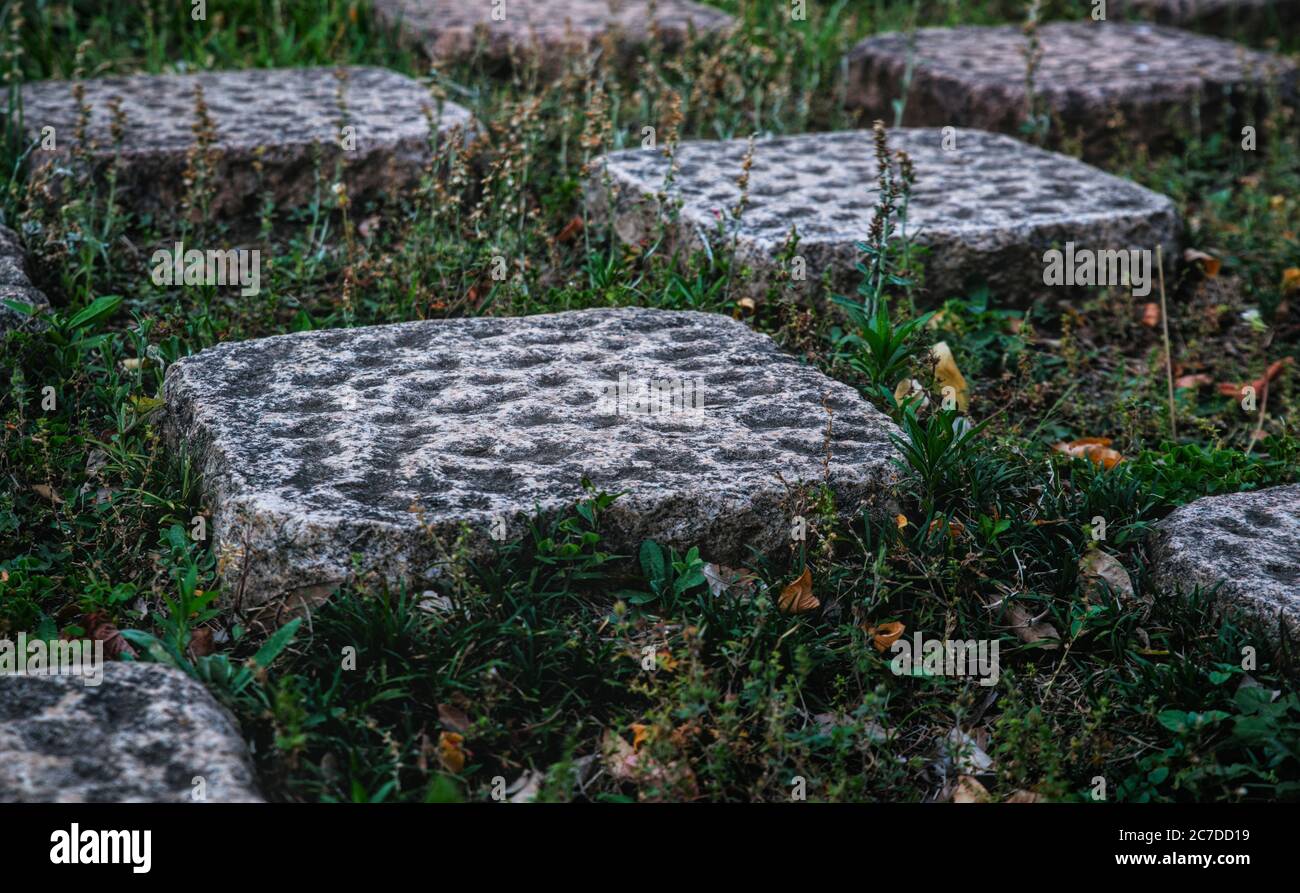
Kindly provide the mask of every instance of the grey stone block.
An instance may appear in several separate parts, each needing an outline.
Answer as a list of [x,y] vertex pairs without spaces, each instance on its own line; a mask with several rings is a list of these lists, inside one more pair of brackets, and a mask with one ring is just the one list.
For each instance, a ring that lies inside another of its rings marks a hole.
[[[708,559],[733,563],[787,546],[800,491],[826,483],[837,493],[839,509],[852,517],[887,491],[893,480],[893,425],[849,387],[782,353],[770,339],[723,315],[629,308],[579,311],[518,318],[473,318],[294,334],[216,346],[171,365],[165,380],[169,442],[192,451],[200,467],[229,593],[242,590],[243,607],[291,610],[316,601],[352,575],[354,553],[364,571],[415,583],[440,577],[440,562],[466,524],[470,554],[487,555],[494,532],[516,539],[525,533],[519,515],[556,513],[583,497],[582,478],[619,497],[604,518],[607,547],[631,557],[645,537],[683,550],[697,544]],[[677,383],[684,398],[675,411],[638,412],[632,400],[621,406],[614,392],[622,375],[631,386],[644,379]]]
[[0,336],[8,330],[39,325],[39,318],[30,317],[12,309],[2,302],[9,301],[32,305],[45,311],[49,306],[47,298],[30,280],[22,246],[16,233],[4,226],[0,226]]
[[623,63],[652,38],[652,28],[668,50],[683,45],[692,31],[701,36],[728,31],[735,23],[730,15],[691,0],[503,0],[504,18],[493,19],[494,0],[374,0],[374,11],[380,22],[399,29],[399,33],[435,60],[465,60],[480,54],[490,62],[499,63],[535,57],[545,71],[557,72],[568,57],[598,49],[606,36],[611,37]]
[[193,802],[194,778],[203,777],[206,802],[253,802],[261,800],[247,748],[232,717],[199,683],[178,670],[163,665],[107,661],[104,665],[101,685],[89,685],[79,676],[0,675],[0,802]]
[[1218,595],[1220,606],[1237,614],[1275,643],[1284,627],[1293,644],[1300,638],[1300,484],[1199,499],[1174,511],[1158,525],[1152,546],[1153,571],[1167,590],[1179,585],[1185,592],[1197,585],[1207,590],[1222,580]]
[[[1227,135],[1240,140],[1239,123],[1259,123],[1264,85],[1273,85],[1282,101],[1296,102],[1298,68],[1288,59],[1215,38],[1162,26],[1134,22],[1051,22],[1038,29],[1043,53],[1034,78],[1034,93],[1054,120],[1048,138],[1080,140],[1085,158],[1104,158],[1118,146],[1176,147],[1179,134],[1197,125],[1206,133],[1236,127]],[[848,54],[847,102],[877,117],[893,121],[892,101],[899,98],[910,58],[914,66],[903,123],[918,126],[962,126],[1020,134],[1028,106],[1026,85],[1028,40],[1020,28],[1008,25],[918,29],[913,50],[905,33],[887,33],[866,38]]]
[[[1163,249],[1173,258],[1180,227],[1176,209],[1168,198],[1068,157],[1034,148],[1004,135],[954,129],[948,150],[943,129],[903,129],[888,132],[890,150],[907,152],[913,161],[916,180],[906,227],[918,246],[926,246],[924,293],[937,301],[962,294],[969,281],[987,281],[998,301],[1015,304],[1050,289],[1044,285],[1044,251],[1070,241],[1090,249]],[[734,237],[738,258],[754,271],[745,288],[759,296],[777,279],[793,226],[801,237],[796,251],[806,264],[805,296],[816,294],[816,283],[825,272],[838,293],[854,294],[860,279],[858,243],[866,239],[878,194],[873,135],[870,130],[802,135],[757,141],[750,173],[749,200],[737,227],[731,214],[741,195],[737,183],[748,141],[682,143],[677,149],[678,169],[666,203],[682,202],[667,235],[671,241],[697,245],[708,239],[714,251],[729,251]],[[668,159],[659,150],[625,150],[598,159],[586,187],[588,206],[597,221],[611,220],[621,240],[635,245],[654,237],[670,209],[660,204],[668,169]]]
[[[473,127],[468,111],[450,102],[438,105],[420,83],[388,69],[350,68],[261,69],[174,75],[115,77],[82,81],[90,120],[84,139],[100,174],[118,158],[118,193],[123,205],[134,212],[179,214],[187,191],[185,175],[192,151],[196,151],[197,97],[200,87],[211,123],[212,217],[253,217],[268,194],[279,209],[307,205],[318,196],[327,202],[338,164],[345,164],[343,179],[352,200],[363,201],[382,193],[399,194],[417,183],[430,156],[431,126],[442,136]],[[67,160],[76,141],[79,106],[72,81],[41,81],[23,86],[24,126],[30,139],[41,140],[44,127],[54,127],[55,149],[38,149],[33,156],[37,166]],[[110,101],[118,99],[125,121],[119,145],[114,144]]]

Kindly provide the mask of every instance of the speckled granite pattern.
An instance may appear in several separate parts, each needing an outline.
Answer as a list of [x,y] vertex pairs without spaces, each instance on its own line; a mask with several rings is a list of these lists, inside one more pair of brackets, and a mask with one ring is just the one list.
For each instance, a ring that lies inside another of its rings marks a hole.
[[1153,569],[1166,588],[1180,586],[1186,591],[1197,585],[1207,589],[1222,580],[1219,603],[1251,621],[1262,632],[1275,640],[1279,632],[1279,616],[1294,644],[1300,637],[1300,484],[1204,498],[1177,509],[1159,524],[1152,548]]
[[[1160,243],[1171,257],[1180,230],[1176,209],[1168,198],[1059,154],[1039,150],[1004,135],[957,129],[952,150],[945,150],[943,129],[904,129],[889,131],[889,148],[908,152],[917,175],[907,225],[917,244],[927,246],[925,291],[939,300],[958,294],[968,280],[989,281],[1001,300],[1013,300],[1043,289],[1043,251],[1069,240],[1090,248],[1151,248]],[[682,202],[673,238],[696,241],[709,236],[717,250],[729,250],[733,231],[737,234],[737,254],[754,270],[746,288],[760,296],[775,277],[792,225],[800,235],[798,254],[807,261],[806,292],[812,293],[825,270],[840,293],[852,293],[860,279],[858,242],[866,239],[876,200],[877,164],[870,130],[784,137],[756,142],[748,198],[737,233],[728,222],[719,235],[718,223],[740,200],[737,182],[748,141],[682,143],[677,149],[678,168],[671,195]],[[597,162],[587,184],[588,205],[597,220],[608,220],[612,210],[616,231],[623,240],[635,245],[653,236],[663,215],[656,197],[663,190],[669,161],[658,150],[625,150]],[[612,182],[613,202],[605,182],[606,172]]]
[[89,687],[80,677],[0,675],[0,802],[193,802],[194,777],[203,777],[205,802],[249,802],[261,800],[248,752],[235,721],[201,684],[178,670],[157,664],[105,662],[102,684]]
[[[380,192],[395,194],[417,182],[430,155],[430,117],[443,136],[473,127],[468,111],[450,102],[437,106],[425,87],[403,75],[382,69],[357,67],[340,69],[327,68],[261,69],[180,75],[115,77],[85,81],[85,101],[93,111],[88,136],[97,166],[106,166],[114,158],[109,101],[117,96],[125,116],[118,190],[124,205],[138,212],[180,213],[187,157],[196,140],[196,87],[200,86],[215,130],[212,214],[216,216],[254,215],[268,191],[279,208],[306,205],[317,195],[316,158],[320,166],[320,190],[330,189],[338,161],[346,164],[344,180],[353,201],[363,201]],[[38,139],[46,124],[55,127],[57,149],[35,151],[35,162],[65,160],[74,140],[78,108],[71,81],[44,81],[24,85],[25,125],[31,139]],[[354,127],[355,147],[346,151],[340,143],[346,126]]]
[[[1039,31],[1043,53],[1035,78],[1035,92],[1054,120],[1050,139],[1081,139],[1085,157],[1104,158],[1119,140],[1130,148],[1140,143],[1164,144],[1190,125],[1196,112],[1204,130],[1224,126],[1227,108],[1248,106],[1259,85],[1272,79],[1284,101],[1296,101],[1297,66],[1281,56],[1251,50],[1235,43],[1172,28],[1141,23],[1084,21],[1047,23]],[[916,33],[914,71],[903,123],[907,125],[964,126],[1018,134],[1026,112],[1027,37],[1014,25],[919,29]],[[864,39],[848,56],[848,102],[874,116],[893,121],[891,102],[898,97],[909,55],[907,35],[889,32]]]
[[[581,478],[620,497],[604,518],[608,546],[630,556],[645,537],[683,549],[696,544],[710,560],[731,562],[788,545],[794,491],[828,480],[849,516],[872,503],[892,483],[892,424],[850,389],[780,351],[770,339],[723,315],[629,308],[579,311],[518,318],[475,318],[303,333],[216,346],[170,366],[165,384],[170,442],[194,451],[214,517],[216,548],[241,550],[226,568],[228,586],[244,585],[244,606],[307,600],[350,575],[350,553],[360,554],[362,567],[392,578],[436,578],[434,535],[450,546],[462,524],[471,526],[470,549],[486,549],[495,519],[508,518],[512,536],[523,535],[516,513],[554,512],[582,498]],[[624,374],[631,378],[696,382],[705,402],[703,419],[684,413],[635,414],[602,403],[600,396]]]
[[729,30],[734,24],[732,17],[712,7],[684,0],[503,0],[504,18],[495,21],[493,0],[374,0],[374,12],[380,22],[400,29],[400,33],[435,59],[466,59],[479,53],[496,62],[536,55],[545,70],[557,70],[566,58],[576,52],[589,52],[599,46],[608,33],[624,62],[651,39],[651,23],[666,48],[684,44],[692,30],[699,36]]
[[33,305],[42,308],[48,308],[48,301],[43,293],[34,287],[29,278],[23,248],[16,233],[4,226],[0,226],[0,336],[9,329],[32,326],[36,324],[31,318],[9,308],[3,301],[11,301]]

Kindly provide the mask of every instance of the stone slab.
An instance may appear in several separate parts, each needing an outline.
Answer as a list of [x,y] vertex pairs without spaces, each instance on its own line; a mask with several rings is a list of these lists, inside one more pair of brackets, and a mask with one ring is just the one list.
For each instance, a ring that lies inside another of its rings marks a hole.
[[33,305],[43,310],[49,307],[48,301],[44,294],[31,283],[23,249],[17,234],[7,227],[0,225],[0,335],[11,329],[28,327],[37,324],[34,319],[8,307],[3,301],[11,301]]
[[[1263,83],[1274,82],[1283,101],[1296,102],[1298,69],[1290,60],[1216,38],[1143,22],[1051,22],[1038,29],[1043,53],[1035,77],[1035,93],[1054,119],[1049,140],[1080,140],[1086,158],[1104,158],[1118,145],[1174,146],[1179,132],[1187,130],[1198,117],[1203,131],[1226,127],[1229,108],[1252,108]],[[1027,38],[1018,26],[972,26],[918,29],[913,56],[905,33],[880,34],[863,40],[847,56],[847,103],[885,121],[894,121],[892,102],[897,99],[910,61],[914,64],[903,124],[919,126],[962,126],[1018,134],[1026,115]]]
[[[1170,199],[1068,157],[1032,147],[1004,135],[956,129],[947,150],[943,129],[905,128],[888,132],[889,147],[912,157],[916,179],[906,225],[916,244],[927,246],[925,293],[938,300],[961,295],[965,284],[976,279],[989,282],[997,299],[1011,304],[1043,290],[1044,251],[1069,240],[1092,249],[1164,248],[1166,257],[1173,257],[1179,231],[1178,213]],[[698,243],[708,238],[715,251],[729,251],[734,236],[738,257],[754,271],[746,286],[754,295],[762,295],[780,271],[792,225],[800,236],[797,252],[807,265],[804,293],[811,295],[825,271],[840,294],[854,294],[860,280],[858,243],[866,239],[878,193],[874,137],[868,130],[774,138],[755,142],[748,201],[738,228],[728,221],[741,193],[737,181],[748,146],[747,140],[682,143],[676,150],[678,169],[668,194],[681,202],[669,239]],[[586,187],[589,210],[597,221],[612,221],[620,238],[633,245],[654,238],[667,212],[655,196],[663,192],[669,162],[659,150],[624,150],[598,159]]]
[[[893,484],[893,425],[849,387],[781,352],[772,340],[723,315],[627,308],[577,311],[518,318],[473,318],[301,333],[219,345],[172,364],[165,380],[169,442],[189,450],[199,463],[229,592],[243,585],[243,605],[301,606],[351,576],[353,553],[363,569],[396,580],[436,580],[439,558],[468,524],[470,554],[487,554],[493,534],[518,538],[525,532],[519,514],[554,513],[582,498],[584,475],[599,489],[622,494],[605,515],[606,547],[632,557],[645,537],[682,550],[697,544],[708,560],[733,563],[787,546],[798,490],[828,481],[842,510],[853,517]],[[686,411],[645,413],[607,398],[624,374],[630,384],[648,379],[677,382],[703,399],[702,415]]]
[[100,685],[89,685],[78,676],[0,675],[0,802],[193,802],[194,777],[204,778],[206,802],[261,802],[248,752],[235,721],[198,682],[178,670],[160,664],[105,662]]
[[653,30],[668,49],[683,45],[693,30],[698,36],[729,31],[735,20],[721,11],[689,0],[503,0],[503,18],[493,19],[494,0],[374,0],[374,12],[380,22],[394,28],[433,59],[462,61],[480,55],[497,64],[516,58],[538,57],[544,70],[556,71],[571,54],[589,52],[599,47],[606,35],[612,36],[623,62],[651,39]]
[[1300,0],[1110,0],[1108,5],[1109,15],[1111,19],[1140,18],[1164,24],[1195,28],[1224,36],[1242,34],[1253,36],[1275,36],[1279,28],[1300,25]]
[[1207,590],[1222,581],[1218,603],[1242,617],[1274,642],[1284,626],[1293,644],[1300,640],[1300,485],[1289,485],[1248,492],[1202,498],[1180,508],[1159,523],[1152,544],[1153,571],[1167,590],[1179,585],[1185,592],[1197,585]]
[[[321,201],[329,201],[337,163],[346,162],[344,181],[352,201],[363,201],[380,193],[397,194],[417,183],[430,156],[430,116],[442,136],[472,128],[470,112],[452,103],[436,104],[425,87],[402,74],[378,68],[354,67],[344,69],[259,69],[188,74],[115,77],[82,81],[91,116],[86,138],[96,167],[103,169],[115,158],[110,101],[117,97],[126,120],[120,147],[118,193],[124,205],[137,212],[179,214],[186,193],[185,174],[192,148],[196,146],[196,95],[200,88],[214,129],[211,215],[221,217],[255,216],[268,192],[279,209],[310,204],[321,190]],[[44,127],[54,126],[56,148],[34,152],[37,165],[66,159],[75,142],[79,106],[72,81],[41,81],[23,86],[24,126],[30,139],[39,141]]]

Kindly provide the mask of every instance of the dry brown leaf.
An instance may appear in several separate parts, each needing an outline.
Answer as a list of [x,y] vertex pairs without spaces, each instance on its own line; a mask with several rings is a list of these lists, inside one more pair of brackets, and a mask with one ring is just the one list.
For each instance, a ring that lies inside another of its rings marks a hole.
[[798,614],[807,613],[817,610],[820,606],[820,601],[812,594],[812,577],[810,568],[805,568],[803,574],[795,581],[785,587],[780,596],[778,603],[778,608],[782,613],[791,614]]
[[81,624],[87,631],[87,637],[93,641],[104,641],[104,655],[110,660],[118,660],[124,654],[134,658],[138,654],[121,634],[118,628],[109,618],[106,612],[96,611],[85,615]]
[[556,241],[560,243],[566,243],[573,240],[576,236],[582,232],[584,228],[584,223],[581,217],[575,215],[556,237]]
[[[1100,589],[1099,582],[1103,580],[1124,603],[1131,603],[1137,600],[1132,582],[1126,570],[1116,557],[1099,549],[1090,549],[1079,561],[1079,571],[1083,586],[1085,597],[1094,589]],[[1149,604],[1150,598],[1144,600]]]
[[1041,641],[1048,643],[1043,646],[1043,650],[1056,650],[1059,646],[1060,635],[1053,625],[1045,621],[1034,622],[1033,617],[1025,608],[1013,602],[1006,604],[1006,615],[1012,632],[1025,644],[1034,644]]
[[1195,388],[1213,383],[1213,378],[1209,374],[1201,373],[1179,376],[1174,382],[1175,387],[1180,389]]
[[941,388],[950,388],[958,410],[963,413],[967,411],[969,404],[969,387],[964,377],[957,366],[951,350],[945,341],[935,342],[931,350],[936,360],[935,374]]
[[1284,294],[1288,294],[1300,292],[1300,267],[1291,267],[1284,270],[1281,283],[1281,289]]
[[1053,450],[1075,457],[1088,459],[1094,464],[1109,469],[1124,461],[1123,456],[1117,451],[1110,448],[1111,439],[1102,437],[1087,437],[1068,442],[1061,442],[1053,445]]
[[213,629],[207,627],[199,627],[193,631],[189,645],[189,650],[195,658],[211,655],[215,649]]
[[1007,803],[1042,803],[1049,802],[1042,795],[1026,790],[1018,790],[1005,801]]
[[865,632],[872,637],[873,644],[877,651],[883,652],[902,636],[906,628],[902,622],[895,621],[874,626],[865,627]]
[[444,731],[440,733],[438,745],[438,753],[439,759],[445,769],[454,774],[458,774],[464,769],[467,753],[463,746],[464,738],[460,733]]
[[455,732],[463,734],[470,728],[470,721],[466,713],[459,708],[451,704],[439,703],[437,707],[439,722],[445,727]]
[[1197,264],[1208,278],[1216,278],[1220,271],[1222,262],[1217,258],[1205,252],[1188,247],[1182,255],[1185,262]]
[[56,506],[64,503],[64,499],[48,485],[40,484],[31,485],[31,490],[42,498]]
[[633,733],[633,740],[632,744],[633,750],[639,750],[646,741],[650,738],[652,731],[652,726],[647,724],[633,723],[630,727]]
[[1143,305],[1143,310],[1141,322],[1145,327],[1154,328],[1160,324],[1161,317],[1159,304],[1152,302],[1148,302]]
[[967,775],[960,775],[953,791],[951,803],[985,803],[991,801],[991,796],[985,787],[974,777]]
[[1284,369],[1294,361],[1294,357],[1286,356],[1270,365],[1263,376],[1251,382],[1238,385],[1229,383],[1219,383],[1218,388],[1222,395],[1235,398],[1240,397],[1248,386],[1254,389],[1256,396],[1261,399],[1266,394],[1269,383],[1278,377]]

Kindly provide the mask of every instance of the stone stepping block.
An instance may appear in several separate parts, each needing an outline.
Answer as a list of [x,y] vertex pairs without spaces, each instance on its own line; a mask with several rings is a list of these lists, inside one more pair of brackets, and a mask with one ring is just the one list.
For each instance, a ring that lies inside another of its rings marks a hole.
[[588,52],[599,47],[607,34],[613,34],[617,51],[624,62],[652,38],[652,28],[669,49],[683,45],[692,31],[699,35],[723,33],[733,27],[735,19],[719,10],[686,0],[503,0],[503,15],[495,20],[493,0],[374,0],[374,10],[379,22],[398,29],[403,38],[420,47],[431,59],[464,60],[481,53],[494,63],[536,55],[543,69],[555,72],[574,52]]
[[279,209],[309,204],[318,196],[327,202],[339,160],[346,162],[345,182],[350,200],[363,201],[380,193],[396,194],[417,184],[430,155],[431,119],[442,137],[472,127],[470,112],[450,102],[438,105],[423,85],[394,71],[357,67],[342,69],[322,67],[299,69],[258,69],[179,75],[147,75],[90,80],[34,82],[23,87],[24,123],[29,139],[40,140],[46,127],[54,127],[55,149],[35,151],[37,163],[65,160],[75,142],[79,107],[73,85],[83,83],[91,117],[87,137],[95,166],[105,170],[115,157],[111,103],[117,100],[124,115],[118,188],[123,204],[136,212],[180,214],[186,193],[185,172],[196,143],[196,100],[200,87],[212,128],[212,216],[225,217],[255,216],[268,192]]
[[1185,592],[1198,585],[1207,591],[1222,580],[1218,594],[1219,604],[1238,615],[1275,643],[1283,626],[1293,643],[1300,640],[1300,484],[1255,491],[1202,498],[1176,510],[1158,524],[1152,550],[1153,570],[1167,590],[1179,585]]
[[8,306],[5,301],[31,305],[43,310],[48,308],[48,301],[43,293],[32,285],[30,280],[23,250],[17,234],[7,227],[0,226],[0,335],[11,329],[28,327],[34,324],[33,318]]
[[[1040,150],[1004,135],[978,131],[904,128],[887,132],[889,148],[906,151],[913,161],[916,181],[909,207],[907,229],[917,244],[926,246],[924,294],[939,300],[961,295],[968,282],[987,281],[1000,301],[1020,301],[1027,293],[1044,292],[1044,251],[1069,241],[1094,250],[1163,247],[1170,258],[1180,229],[1177,212],[1170,199],[1066,156]],[[825,271],[839,294],[855,294],[862,275],[855,269],[863,254],[856,246],[867,237],[878,192],[874,137],[871,131],[849,131],[776,138],[755,142],[748,201],[738,227],[730,222],[741,193],[737,182],[749,141],[682,143],[676,150],[678,166],[667,203],[681,202],[668,233],[671,242],[698,244],[707,237],[714,251],[729,251],[734,237],[738,258],[753,270],[746,289],[761,296],[784,268],[797,290],[811,296]],[[659,150],[624,150],[598,160],[586,185],[587,204],[595,220],[612,223],[621,240],[639,245],[655,238],[672,210],[659,203],[670,163]],[[792,225],[800,235],[796,256],[804,259],[804,281],[797,281],[795,257],[785,261]]]
[[1300,22],[1300,0],[1110,0],[1108,7],[1110,19],[1138,17],[1165,24],[1192,27],[1220,34],[1233,34],[1241,32],[1259,36],[1275,35],[1277,27]]
[[[604,517],[605,547],[631,557],[646,537],[682,550],[698,545],[706,559],[734,564],[750,557],[749,547],[771,553],[789,545],[799,489],[830,484],[841,510],[853,518],[893,484],[893,425],[853,390],[780,351],[771,339],[724,315],[627,308],[577,311],[527,317],[444,320],[294,334],[219,345],[172,364],[165,380],[169,442],[192,451],[202,471],[218,554],[224,554],[227,591],[243,586],[243,606],[302,607],[351,577],[354,553],[364,570],[395,580],[433,580],[439,576],[438,562],[468,524],[470,554],[487,555],[492,540],[524,536],[524,515],[555,513],[584,498],[581,479],[619,497]],[[637,401],[645,381],[669,383],[651,409]]]
[[[1103,158],[1117,145],[1169,145],[1199,117],[1203,132],[1229,126],[1226,116],[1231,108],[1249,107],[1267,82],[1274,81],[1282,98],[1294,103],[1297,86],[1297,66],[1280,56],[1251,50],[1235,43],[1162,26],[1135,22],[1052,22],[1039,28],[1042,55],[1035,77],[1035,94],[1053,119],[1050,140],[1080,139],[1085,157]],[[889,33],[866,38],[848,54],[847,102],[889,122],[909,64],[914,64],[903,124],[933,126],[963,126],[1019,134],[1027,111],[1026,58],[1029,42],[1020,28],[1013,25],[918,29],[913,59],[904,33]]]
[[[199,682],[171,667],[155,664],[109,661],[102,664],[103,678],[97,686],[82,676],[0,675],[0,802],[192,802],[197,788],[208,802],[261,802],[247,748],[234,719]],[[196,776],[204,779],[201,787],[194,784]]]

